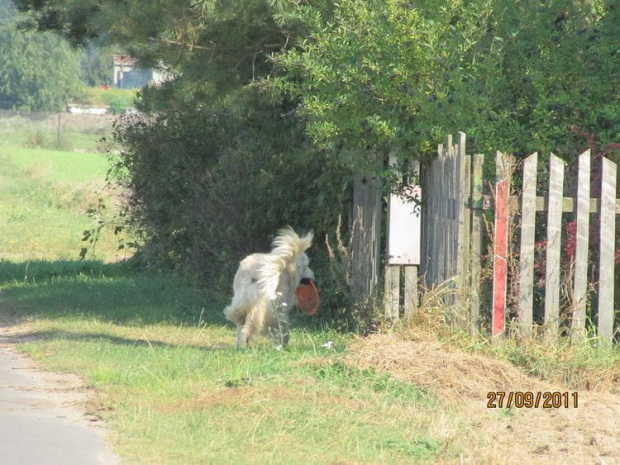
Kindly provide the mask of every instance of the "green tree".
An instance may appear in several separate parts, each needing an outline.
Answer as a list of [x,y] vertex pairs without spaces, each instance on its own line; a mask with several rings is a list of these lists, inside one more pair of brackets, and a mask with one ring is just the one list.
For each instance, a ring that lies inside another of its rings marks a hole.
[[340,148],[341,162],[353,167],[360,162],[368,148],[401,148],[400,152],[418,157],[432,153],[434,145],[444,134],[462,130],[470,134],[470,149],[485,152],[499,149],[518,153],[566,149],[572,154],[584,141],[574,134],[577,127],[596,135],[601,145],[618,139],[620,131],[619,104],[618,9],[612,1],[587,1],[557,0],[552,2],[491,0],[438,2],[428,1],[413,2],[366,0],[342,0],[334,11],[331,20],[315,31],[310,39],[275,59],[283,71],[275,89],[285,90],[303,101],[300,111],[309,120],[308,129],[314,140],[326,148]]
[[250,0],[227,2],[184,0],[154,2],[99,0],[16,0],[20,11],[29,12],[31,25],[42,31],[56,31],[78,46],[93,41],[122,48],[148,66],[166,65],[176,78],[162,86],[142,90],[141,108],[145,115],[125,119],[115,134],[127,151],[117,168],[130,192],[128,209],[155,257],[185,269],[211,274],[251,249],[267,246],[265,237],[283,224],[317,229],[317,236],[333,231],[336,217],[345,207],[351,173],[376,155],[396,148],[402,156],[424,157],[446,133],[468,132],[471,150],[486,152],[499,149],[518,153],[584,146],[581,133],[595,134],[600,145],[618,139],[620,131],[618,27],[620,13],[612,0],[554,0],[550,2],[494,0],[405,1],[397,0],[315,0],[304,2],[288,0]]
[[285,11],[297,8],[295,3],[288,0],[250,0],[231,2],[213,2],[209,0],[176,0],[165,2],[77,0],[69,3],[57,0],[15,0],[20,11],[29,13],[28,20],[22,23],[40,31],[52,31],[61,34],[74,45],[83,47],[95,40],[100,45],[118,46],[140,61],[144,67],[163,65],[178,77],[173,85],[175,92],[166,93],[166,107],[170,107],[170,100],[182,101],[188,98],[213,98],[232,91],[270,73],[272,69],[270,54],[286,49],[299,36],[307,32],[306,24],[289,16],[286,23],[278,19]]
[[52,34],[38,35],[17,30],[6,26],[0,28],[0,107],[24,110],[36,110],[55,111],[65,107],[68,100],[79,92],[80,82],[79,56],[66,46],[60,38]]
[[2,25],[12,21],[15,16],[16,10],[12,0],[0,0],[0,25]]
[[92,44],[84,49],[83,56],[81,62],[82,76],[84,81],[88,86],[111,85],[113,80],[112,58],[112,54],[104,48],[97,47]]
[[68,47],[61,38],[53,34],[35,34],[16,29],[7,14],[6,20],[0,27],[0,107],[24,110],[58,110],[66,106],[67,100],[79,93],[80,81],[79,55]]

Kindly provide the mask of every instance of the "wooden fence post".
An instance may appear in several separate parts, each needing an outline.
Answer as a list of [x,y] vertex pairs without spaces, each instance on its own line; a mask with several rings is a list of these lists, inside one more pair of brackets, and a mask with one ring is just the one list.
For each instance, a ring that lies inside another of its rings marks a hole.
[[418,265],[411,265],[409,266],[405,266],[404,313],[405,318],[412,316],[419,307],[418,296]]
[[602,163],[602,182],[600,212],[600,238],[599,271],[598,316],[598,335],[603,338],[606,342],[611,343],[613,337],[614,315],[614,272],[615,238],[615,203],[617,176],[617,165],[604,157]]
[[558,333],[559,323],[560,292],[561,248],[562,213],[563,186],[564,174],[564,162],[552,153],[550,157],[550,172],[548,202],[547,231],[546,260],[545,295],[545,324],[551,336],[556,337]]
[[399,320],[400,300],[400,266],[389,265],[385,267],[385,276],[384,305],[385,315],[387,319],[393,323],[395,323]]
[[[471,193],[471,156],[466,155],[466,134],[459,131],[459,138],[456,150],[455,168],[458,175],[458,180],[454,185],[455,192],[453,190],[457,210],[455,213],[456,221],[455,227],[456,250],[457,260],[454,272],[455,271],[457,275],[457,290],[455,302],[456,310],[458,315],[462,315],[464,310],[467,310],[465,304],[469,299],[470,256],[471,224],[471,207],[469,202]],[[465,320],[470,321],[470,314],[465,314]]]
[[502,153],[497,152],[496,157],[496,177],[495,216],[493,272],[493,302],[492,325],[492,337],[501,335],[505,330],[506,293],[507,289],[507,262],[508,240],[508,212],[509,202],[510,180],[505,158]]
[[482,241],[483,235],[482,231],[483,225],[483,171],[484,155],[480,154],[474,154],[473,159],[472,186],[471,188],[472,204],[471,252],[471,279],[470,284],[471,290],[470,305],[471,313],[470,317],[472,325],[472,333],[477,334],[480,328],[480,281],[482,266]]
[[578,339],[584,336],[586,314],[587,292],[588,278],[587,274],[588,264],[590,212],[590,190],[591,158],[590,149],[579,156],[576,213],[576,228],[573,287],[573,300],[572,333],[573,338]]
[[534,153],[525,159],[523,169],[523,178],[521,212],[521,239],[520,250],[519,313],[520,330],[522,334],[527,335],[531,334],[532,328],[533,311],[534,269],[535,245],[536,199],[537,167],[538,154]]
[[377,171],[367,173],[357,173],[354,179],[353,206],[354,226],[352,254],[352,290],[356,305],[364,305],[373,304],[376,298],[376,290],[378,282],[380,255],[381,221],[381,197],[380,182],[377,176]]

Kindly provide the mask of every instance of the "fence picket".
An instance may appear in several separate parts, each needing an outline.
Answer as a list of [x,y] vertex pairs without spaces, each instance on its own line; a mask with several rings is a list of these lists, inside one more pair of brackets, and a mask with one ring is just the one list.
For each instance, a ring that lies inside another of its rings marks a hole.
[[357,305],[366,305],[373,302],[376,297],[376,292],[378,284],[380,257],[381,220],[382,216],[380,182],[377,176],[372,176],[360,172],[354,177],[353,202],[354,207],[353,216],[353,223],[356,229],[353,236],[352,257],[353,295]]
[[614,269],[615,235],[615,203],[617,176],[617,165],[604,157],[602,163],[602,178],[600,222],[599,284],[598,303],[598,335],[610,343],[613,337],[614,315]]
[[427,244],[425,258],[426,262],[425,269],[427,273],[426,277],[428,286],[432,287],[437,284],[440,262],[439,251],[441,247],[440,237],[441,226],[440,222],[441,216],[442,187],[441,178],[443,174],[442,166],[443,160],[443,146],[439,144],[437,156],[432,163],[430,178],[426,185],[426,190],[428,193],[426,207],[424,210],[427,221],[427,234],[425,242]]
[[507,261],[508,239],[508,210],[510,183],[508,172],[506,168],[504,155],[497,151],[496,160],[496,176],[497,180],[496,189],[494,244],[493,271],[493,303],[492,326],[492,336],[497,336],[503,333],[505,329],[506,297],[507,287]]
[[405,266],[405,278],[404,301],[404,313],[405,317],[412,316],[418,308],[418,296],[417,292],[418,278],[418,266]]
[[[441,241],[438,245],[437,253],[438,257],[437,275],[436,279],[440,282],[445,274],[445,265],[447,249],[447,244],[446,240],[447,236],[447,230],[449,222],[446,199],[447,191],[447,180],[443,181],[440,180],[440,192],[441,198],[438,203],[439,207],[440,218],[437,224],[440,228],[438,231]],[[447,159],[447,149],[445,144],[443,145],[440,163],[441,167],[441,178],[445,179],[447,168],[446,169]]]
[[550,156],[548,206],[545,284],[545,324],[551,336],[557,336],[559,327],[560,283],[561,236],[562,224],[562,206],[564,171],[564,162],[558,157],[552,153]]
[[536,192],[537,174],[537,164],[538,154],[534,153],[524,160],[521,211],[521,235],[520,254],[519,307],[519,315],[520,329],[523,334],[531,334],[533,313],[534,269],[535,247]]
[[578,177],[576,211],[576,230],[574,266],[573,293],[573,307],[572,324],[573,336],[577,338],[582,336],[585,328],[587,287],[588,281],[587,271],[588,266],[590,208],[590,190],[591,156],[590,149],[580,155],[578,165]]
[[467,301],[468,282],[470,265],[471,223],[471,209],[469,201],[471,190],[471,156],[466,155],[466,134],[460,131],[457,149],[457,166],[459,170],[459,180],[456,184],[457,213],[457,225],[458,229],[456,249],[457,255],[456,271],[458,282],[456,305],[460,309],[464,301]]
[[[452,258],[454,253],[453,244],[453,233],[454,213],[452,207],[453,180],[456,175],[454,168],[453,149],[453,145],[450,143],[446,148],[446,158],[444,168],[444,173],[446,181],[446,186],[444,198],[445,211],[447,220],[444,232],[445,253],[444,254],[444,272],[443,277],[446,278],[452,274]],[[451,172],[451,176],[447,174]]]
[[400,266],[387,266],[385,270],[385,288],[384,295],[385,315],[392,323],[396,323],[399,319],[400,286]]
[[[458,247],[458,234],[459,236],[458,212],[459,206],[457,205],[458,199],[458,189],[460,178],[460,170],[458,154],[458,144],[451,145],[450,158],[450,171],[454,174],[449,179],[449,189],[448,200],[450,220],[450,226],[448,240],[449,241],[450,253],[447,260],[448,271],[447,278],[455,276],[457,272],[457,265],[459,256]],[[457,281],[456,279],[453,284],[456,288]]]
[[443,149],[442,180],[443,189],[442,196],[442,215],[444,223],[441,233],[443,237],[443,245],[440,252],[441,256],[441,267],[440,280],[443,281],[449,276],[451,270],[449,260],[452,255],[451,244],[451,228],[452,218],[450,206],[451,182],[453,178],[454,174],[451,155],[453,150],[452,139],[451,135],[446,138]]
[[471,289],[471,312],[472,332],[477,333],[480,328],[480,279],[482,267],[482,257],[483,197],[483,171],[484,155],[480,154],[474,154],[473,159],[472,188],[472,211],[471,254],[471,279],[470,283]]

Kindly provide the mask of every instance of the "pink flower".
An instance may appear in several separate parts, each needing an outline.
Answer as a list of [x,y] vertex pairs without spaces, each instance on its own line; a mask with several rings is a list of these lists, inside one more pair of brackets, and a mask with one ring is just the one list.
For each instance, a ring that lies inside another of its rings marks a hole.
[[573,261],[576,253],[576,221],[572,221],[567,224],[566,230],[567,238],[567,242],[564,251],[566,254],[569,261]]
[[538,252],[545,249],[547,245],[547,241],[545,240],[541,240],[535,243],[535,250]]

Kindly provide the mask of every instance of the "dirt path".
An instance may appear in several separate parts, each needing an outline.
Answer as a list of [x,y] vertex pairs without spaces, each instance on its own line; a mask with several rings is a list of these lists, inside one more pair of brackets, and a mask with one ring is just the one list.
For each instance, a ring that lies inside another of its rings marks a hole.
[[120,459],[113,454],[105,438],[106,432],[101,423],[94,417],[87,414],[84,407],[89,394],[81,379],[68,375],[61,375],[40,370],[33,361],[15,351],[12,347],[18,340],[11,330],[12,324],[11,316],[0,310],[0,462],[4,465],[81,465],[100,464],[111,465],[120,463]]
[[[439,344],[426,341],[404,341],[384,334],[360,340],[352,347],[350,361],[358,366],[369,367],[389,372],[393,377],[431,388],[439,397],[446,408],[461,415],[465,426],[459,433],[471,438],[467,453],[461,458],[464,463],[543,464],[589,464],[620,465],[620,395],[590,391],[577,391],[578,407],[574,407],[573,391],[529,377],[508,363],[477,355],[447,350]],[[569,407],[557,408],[488,409],[487,392],[507,392],[569,392]]]

